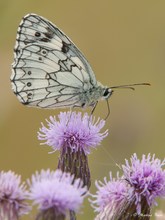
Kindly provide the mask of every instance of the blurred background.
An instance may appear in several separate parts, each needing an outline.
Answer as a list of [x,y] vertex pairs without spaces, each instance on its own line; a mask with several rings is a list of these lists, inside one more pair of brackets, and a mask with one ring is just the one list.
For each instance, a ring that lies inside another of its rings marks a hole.
[[[117,1],[113,0],[91,1],[84,0],[80,1],[73,0],[69,1],[50,0],[42,1],[37,0],[33,1],[17,0],[13,1],[5,0],[0,0],[0,25],[1,29],[0,40],[0,68],[1,72],[0,91],[0,133],[1,147],[0,152],[1,170],[12,170],[21,175],[23,180],[30,177],[32,173],[43,168],[49,168],[53,169],[57,167],[58,153],[48,154],[52,148],[41,146],[37,138],[37,132],[43,121],[51,115],[57,115],[60,110],[50,110],[29,108],[20,104],[16,97],[12,92],[10,83],[11,67],[13,60],[13,49],[15,42],[17,29],[22,17],[28,13],[35,13],[47,18],[54,23],[67,34],[84,54],[90,63],[96,75],[97,80],[104,85],[113,86],[132,83],[149,82],[152,86],[138,86],[135,91],[122,89],[118,89],[109,100],[111,113],[107,120],[105,129],[109,129],[109,135],[96,150],[93,150],[89,157],[89,162],[93,184],[91,188],[91,192],[95,192],[94,180],[98,179],[103,180],[104,176],[109,176],[109,171],[113,171],[114,177],[119,168],[116,164],[120,165],[124,163],[125,158],[129,159],[132,154],[136,152],[140,158],[142,154],[155,154],[158,158],[163,159],[165,154],[165,67],[165,0],[155,1],[149,0],[143,1],[121,0]],[[86,219],[94,219],[94,214],[87,201],[78,217],[79,220]],[[97,108],[94,113],[95,116],[105,118],[107,111],[106,103],[103,102],[98,104]],[[165,211],[165,203],[161,200],[158,207],[153,210],[153,215],[152,219],[155,219],[155,214],[156,210],[160,209]],[[25,217],[21,219],[33,219],[33,214],[29,217]]]

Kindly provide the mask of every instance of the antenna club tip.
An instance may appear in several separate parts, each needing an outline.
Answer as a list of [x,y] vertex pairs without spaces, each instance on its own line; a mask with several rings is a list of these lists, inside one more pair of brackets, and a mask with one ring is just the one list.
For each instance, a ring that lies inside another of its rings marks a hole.
[[144,83],[144,85],[152,86],[151,85],[150,83]]

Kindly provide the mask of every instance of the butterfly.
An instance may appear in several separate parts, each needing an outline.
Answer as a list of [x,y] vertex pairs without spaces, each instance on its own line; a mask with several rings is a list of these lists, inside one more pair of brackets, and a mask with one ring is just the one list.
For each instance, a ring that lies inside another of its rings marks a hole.
[[12,65],[12,69],[11,82],[13,90],[20,102],[26,105],[35,107],[46,108],[82,107],[86,107],[91,106],[94,110],[99,100],[108,100],[112,94],[114,89],[119,87],[135,89],[131,86],[140,85],[148,85],[148,83],[144,83],[110,87],[104,86],[96,80],[95,75],[90,65],[84,56],[71,40],[55,25],[46,19],[35,14],[27,14],[22,20],[18,28],[16,40],[16,44],[14,50],[14,62]]

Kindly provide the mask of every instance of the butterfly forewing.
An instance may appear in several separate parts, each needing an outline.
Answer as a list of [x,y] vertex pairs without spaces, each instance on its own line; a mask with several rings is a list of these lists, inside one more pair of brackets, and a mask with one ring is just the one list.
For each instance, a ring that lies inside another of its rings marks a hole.
[[18,98],[22,103],[37,107],[50,108],[79,106],[80,107],[84,104],[80,98],[80,94],[84,93],[92,88],[97,87],[97,82],[94,74],[89,64],[80,51],[67,36],[49,21],[39,16],[30,13],[29,15],[25,16],[19,26],[17,35],[16,44],[14,50],[14,60],[11,79],[13,89]]

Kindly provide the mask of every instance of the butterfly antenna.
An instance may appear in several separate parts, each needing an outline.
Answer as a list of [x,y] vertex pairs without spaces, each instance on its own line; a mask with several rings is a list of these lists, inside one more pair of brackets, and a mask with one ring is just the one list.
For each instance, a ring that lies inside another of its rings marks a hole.
[[123,88],[134,90],[135,90],[134,86],[140,86],[138,85],[142,86],[140,85],[145,86],[147,85],[148,86],[152,85],[149,83],[137,83],[135,84],[130,84],[126,85],[114,86],[110,87],[110,89]]
[[[108,89],[116,89],[120,88],[135,90],[134,86],[147,86],[145,85],[149,86],[152,84],[149,83],[137,83],[133,84],[129,84],[125,85],[113,86]],[[108,112],[106,118],[105,116],[105,120],[109,117],[110,113],[110,108],[108,100],[108,98],[106,99]],[[113,93],[113,90],[112,91]]]

